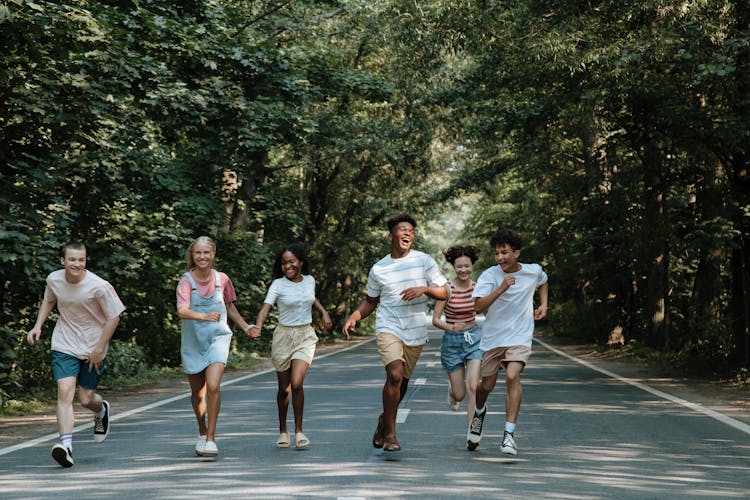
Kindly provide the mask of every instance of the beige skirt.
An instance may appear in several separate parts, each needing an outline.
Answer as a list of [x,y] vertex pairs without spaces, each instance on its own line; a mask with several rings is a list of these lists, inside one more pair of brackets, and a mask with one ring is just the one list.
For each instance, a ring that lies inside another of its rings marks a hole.
[[271,359],[275,370],[280,372],[290,369],[292,359],[299,359],[304,361],[309,365],[312,363],[318,338],[312,326],[308,325],[292,326],[278,325],[273,333]]

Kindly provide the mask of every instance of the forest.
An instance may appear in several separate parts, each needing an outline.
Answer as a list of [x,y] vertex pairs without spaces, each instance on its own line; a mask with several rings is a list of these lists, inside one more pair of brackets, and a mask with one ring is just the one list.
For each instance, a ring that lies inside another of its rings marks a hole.
[[[25,333],[34,323],[48,273],[60,267],[59,250],[64,241],[79,240],[88,246],[88,268],[112,283],[127,307],[115,336],[121,365],[179,366],[180,322],[176,313],[175,286],[186,265],[185,249],[196,236],[209,235],[218,243],[217,267],[230,275],[238,293],[237,308],[251,321],[262,304],[276,250],[299,241],[308,247],[319,298],[332,315],[335,337],[348,313],[362,300],[368,268],[389,250],[384,221],[394,213],[409,212],[419,220],[417,247],[445,264],[439,252],[455,242],[480,246],[479,271],[494,264],[487,237],[498,227],[511,227],[523,235],[522,262],[540,262],[550,276],[550,311],[546,328],[553,334],[614,346],[647,349],[676,366],[717,376],[747,372],[750,360],[750,5],[744,0],[584,0],[98,0],[0,0],[0,399],[18,399],[50,385],[49,341],[53,320],[45,324],[43,349],[26,346]],[[268,347],[235,334],[233,353],[261,352]]]

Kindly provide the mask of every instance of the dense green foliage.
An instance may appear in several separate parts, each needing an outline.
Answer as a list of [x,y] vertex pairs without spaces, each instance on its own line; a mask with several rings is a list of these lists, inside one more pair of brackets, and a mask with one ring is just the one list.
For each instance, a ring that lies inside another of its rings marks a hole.
[[[179,364],[179,326],[173,291],[184,266],[184,251],[192,238],[207,233],[218,241],[218,268],[229,273],[239,293],[238,310],[252,320],[262,301],[275,250],[297,240],[308,245],[320,296],[338,328],[350,308],[361,299],[367,268],[387,250],[382,220],[398,211],[410,211],[427,220],[420,244],[431,251],[459,239],[485,247],[488,234],[501,224],[516,228],[526,236],[523,260],[543,262],[551,277],[552,325],[558,331],[605,340],[616,335],[699,357],[712,365],[747,364],[750,297],[750,190],[747,167],[750,138],[750,10],[745,3],[727,0],[618,2],[447,0],[416,2],[345,0],[35,1],[0,1],[0,258],[0,394],[18,396],[30,378],[46,377],[47,351],[25,347],[22,336],[33,324],[47,273],[59,267],[58,248],[67,239],[81,239],[89,248],[89,268],[112,282],[128,308],[115,336],[150,364],[173,366]],[[267,349],[237,336],[233,350]],[[493,263],[485,251],[482,265]]]
[[542,261],[553,274],[553,329],[609,340],[640,341],[657,349],[680,351],[695,364],[710,370],[725,367],[729,361],[747,364],[750,302],[750,179],[748,175],[750,92],[750,10],[746,2],[718,1],[573,2],[528,0],[519,2],[491,1],[431,2],[432,9],[411,9],[401,30],[403,43],[410,47],[435,47],[421,62],[425,69],[439,67],[453,78],[437,98],[451,118],[443,121],[463,150],[457,158],[457,174],[442,198],[454,197],[456,191],[480,194],[465,236],[482,236],[499,224],[516,227],[529,237],[525,258]]

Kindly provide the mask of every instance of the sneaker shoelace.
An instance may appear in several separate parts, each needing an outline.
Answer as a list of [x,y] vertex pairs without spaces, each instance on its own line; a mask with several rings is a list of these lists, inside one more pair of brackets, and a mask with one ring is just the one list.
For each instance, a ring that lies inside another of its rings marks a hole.
[[94,428],[95,432],[102,432],[104,431],[104,427],[103,423],[102,418],[95,417],[94,420]]
[[474,416],[472,420],[471,425],[471,433],[475,434],[479,434],[481,432],[482,426],[482,417],[478,417]]

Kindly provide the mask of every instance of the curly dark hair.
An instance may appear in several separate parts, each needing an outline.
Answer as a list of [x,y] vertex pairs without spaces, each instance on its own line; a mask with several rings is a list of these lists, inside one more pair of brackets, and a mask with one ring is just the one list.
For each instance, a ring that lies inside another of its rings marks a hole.
[[294,243],[289,245],[288,245],[282,249],[276,254],[272,270],[272,278],[277,279],[283,277],[284,274],[281,268],[282,257],[285,252],[291,252],[298,260],[302,262],[301,274],[306,275],[310,275],[310,265],[305,248],[300,244]]
[[490,246],[494,249],[498,246],[506,245],[510,246],[514,250],[520,250],[522,245],[522,240],[519,234],[511,230],[500,228],[490,237]]
[[444,251],[443,254],[448,262],[453,265],[456,259],[463,256],[469,257],[473,265],[478,259],[480,251],[478,247],[472,246],[464,246],[456,245],[458,246],[453,246]]
[[386,225],[389,232],[392,232],[393,228],[401,222],[407,222],[411,224],[415,229],[417,225],[415,219],[411,215],[407,214],[399,214],[390,218],[386,221]]

